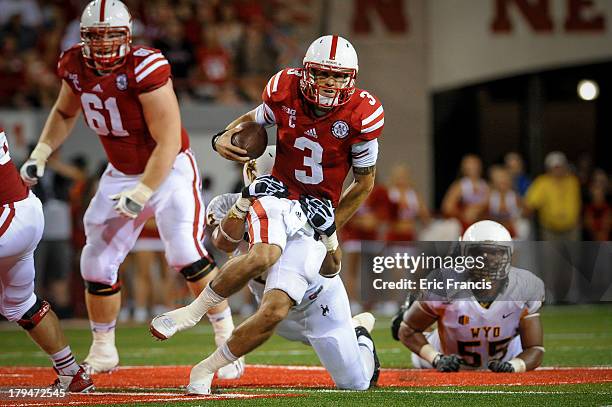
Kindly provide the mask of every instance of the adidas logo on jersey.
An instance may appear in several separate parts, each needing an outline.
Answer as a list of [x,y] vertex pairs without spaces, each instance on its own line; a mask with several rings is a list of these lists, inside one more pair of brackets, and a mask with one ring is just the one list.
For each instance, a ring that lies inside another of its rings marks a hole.
[[318,137],[315,128],[312,128],[304,132],[304,134],[311,137],[316,138]]
[[94,92],[100,92],[100,93],[104,91],[102,89],[100,85],[101,84],[97,84],[93,89]]

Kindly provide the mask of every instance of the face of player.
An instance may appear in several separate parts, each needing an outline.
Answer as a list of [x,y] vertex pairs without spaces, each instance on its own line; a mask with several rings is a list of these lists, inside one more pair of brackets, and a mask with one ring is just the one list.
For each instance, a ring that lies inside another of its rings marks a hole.
[[334,107],[348,102],[352,93],[355,74],[354,70],[347,69],[343,70],[329,68],[328,70],[324,65],[307,66],[307,81],[308,85],[304,93],[308,101],[316,105],[317,109],[324,110],[329,110]]
[[508,269],[511,261],[511,252],[509,247],[505,245],[481,243],[474,244],[468,244],[465,251],[465,254],[474,258],[481,258],[484,267],[475,267],[469,270],[471,277],[475,279],[486,279],[490,281],[502,280],[506,278],[508,273]]
[[81,36],[85,50],[84,54],[89,66],[101,71],[109,71],[118,68],[124,63],[129,45],[130,38],[128,28],[88,28],[82,30]]

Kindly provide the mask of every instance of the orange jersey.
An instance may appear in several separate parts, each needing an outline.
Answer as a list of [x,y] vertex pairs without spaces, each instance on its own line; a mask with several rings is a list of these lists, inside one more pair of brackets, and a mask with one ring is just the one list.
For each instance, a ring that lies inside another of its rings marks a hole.
[[[86,65],[81,52],[81,45],[75,45],[61,55],[58,64],[58,74],[70,87],[73,92],[79,97],[86,124],[99,136],[111,164],[120,171],[126,174],[133,175],[142,173],[156,144],[148,129],[139,98],[140,94],[152,91],[166,84],[172,75],[169,63],[159,50],[142,46],[132,46],[123,66],[109,74],[101,76]],[[187,132],[182,128],[182,143],[181,152],[190,147]]]

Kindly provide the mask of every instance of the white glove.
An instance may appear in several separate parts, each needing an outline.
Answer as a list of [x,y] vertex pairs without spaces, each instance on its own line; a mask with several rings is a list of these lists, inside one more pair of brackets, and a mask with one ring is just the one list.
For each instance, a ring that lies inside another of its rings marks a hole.
[[206,224],[209,226],[215,226],[219,224],[239,198],[241,197],[241,193],[226,193],[217,196],[212,199],[208,205],[206,211]]
[[134,219],[141,213],[149,199],[150,199],[154,191],[140,181],[134,188],[121,191],[120,193],[109,196],[110,199],[116,202],[114,206],[115,211],[121,215],[129,218]]
[[274,196],[278,198],[286,198],[289,194],[288,188],[282,182],[272,175],[261,175],[255,179],[252,183],[242,189],[242,198],[254,199],[266,196]]
[[20,173],[21,177],[26,184],[26,185],[31,186],[37,184],[39,178],[43,176],[46,163],[53,150],[49,145],[43,142],[39,142],[32,152],[28,160],[21,166]]
[[307,195],[302,195],[299,201],[309,223],[320,236],[322,242],[328,251],[334,251],[338,248],[339,244],[336,232],[335,215],[335,210],[330,199],[322,198],[317,198]]

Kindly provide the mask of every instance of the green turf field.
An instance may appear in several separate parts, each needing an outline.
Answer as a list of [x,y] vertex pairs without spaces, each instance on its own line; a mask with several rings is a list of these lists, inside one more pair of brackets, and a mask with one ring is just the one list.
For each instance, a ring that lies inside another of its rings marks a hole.
[[[333,403],[368,405],[387,403],[391,405],[462,405],[571,406],[584,405],[595,406],[612,405],[612,383],[599,384],[532,386],[401,388],[385,388],[365,393],[356,392],[318,391],[300,389],[284,390],[309,395],[298,398],[214,401],[222,405],[248,404],[253,405],[319,405]],[[612,366],[612,305],[548,306],[542,309],[546,352],[543,366]],[[214,350],[212,332],[208,323],[194,329],[184,332],[167,342],[157,342],[150,337],[146,326],[120,326],[117,332],[117,339],[122,365],[193,365]],[[49,359],[26,336],[24,332],[4,323],[0,328],[0,366],[49,366]],[[248,363],[257,364],[302,365],[319,365],[318,360],[310,348],[302,344],[289,342],[276,336],[247,358]],[[373,336],[377,346],[382,366],[389,368],[411,368],[409,351],[390,338],[389,331],[389,318],[378,319]],[[78,359],[84,358],[90,343],[90,333],[86,323],[64,323],[65,330],[74,352]],[[274,390],[249,388],[241,390],[265,392]],[[201,405],[201,402],[175,403],[181,405]]]

